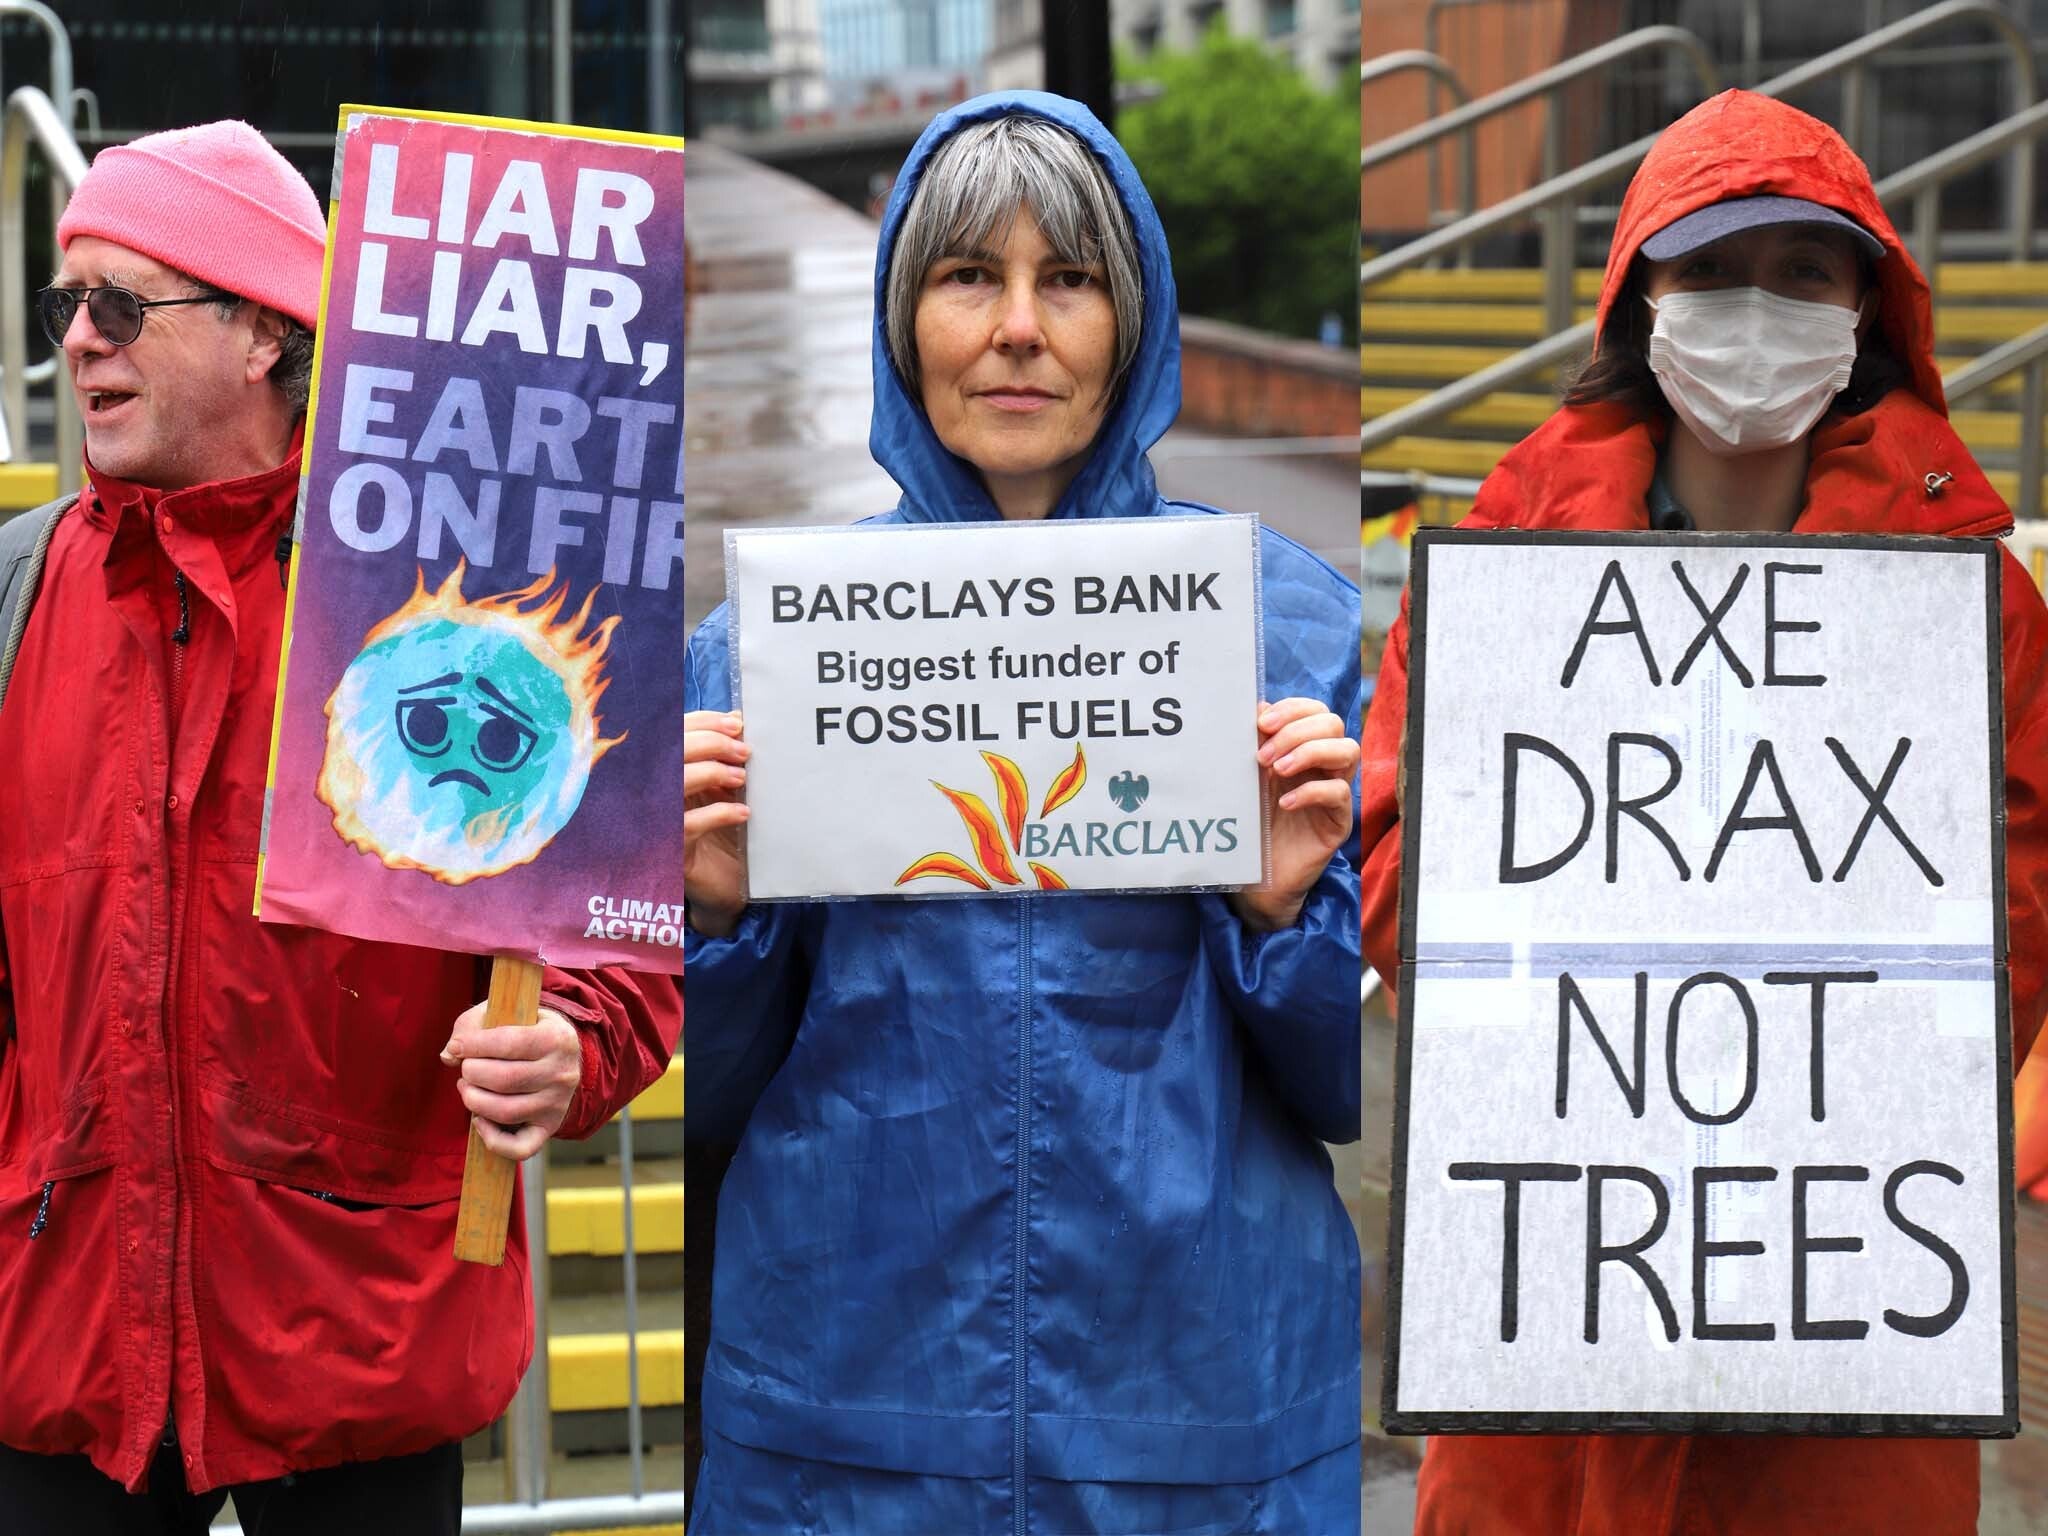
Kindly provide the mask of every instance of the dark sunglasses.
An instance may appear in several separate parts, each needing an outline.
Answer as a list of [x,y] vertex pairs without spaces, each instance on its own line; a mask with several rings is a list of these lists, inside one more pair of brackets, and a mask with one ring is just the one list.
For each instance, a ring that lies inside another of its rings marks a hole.
[[61,349],[80,302],[84,300],[91,323],[105,341],[116,347],[130,345],[139,335],[146,310],[158,307],[217,302],[233,296],[218,294],[163,300],[144,300],[130,290],[116,286],[88,287],[45,287],[35,294],[40,323],[52,346]]

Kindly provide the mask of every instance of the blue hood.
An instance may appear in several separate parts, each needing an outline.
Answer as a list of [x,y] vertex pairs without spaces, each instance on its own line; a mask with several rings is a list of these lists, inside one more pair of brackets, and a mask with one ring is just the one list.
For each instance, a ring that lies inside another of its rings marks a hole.
[[900,514],[915,520],[993,520],[999,513],[974,468],[940,444],[920,404],[911,398],[890,361],[884,330],[885,291],[892,253],[912,196],[931,157],[948,138],[974,123],[1009,115],[1031,115],[1056,123],[1077,135],[1107,170],[1132,224],[1139,251],[1144,313],[1140,344],[1118,400],[1105,420],[1086,465],[1066,490],[1051,516],[1130,516],[1151,514],[1159,499],[1146,451],[1169,429],[1180,408],[1180,353],[1177,300],[1163,227],[1134,166],[1114,137],[1084,105],[1044,92],[1014,91],[979,96],[940,115],[923,132],[903,166],[883,219],[874,279],[872,455],[905,492]]

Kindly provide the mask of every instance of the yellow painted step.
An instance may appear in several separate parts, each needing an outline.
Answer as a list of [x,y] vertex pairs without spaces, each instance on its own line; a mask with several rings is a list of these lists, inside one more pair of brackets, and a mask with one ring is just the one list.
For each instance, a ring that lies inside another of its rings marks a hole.
[[[1540,300],[1543,290],[1543,274],[1540,269],[1413,270],[1404,272],[1364,290],[1365,301],[1375,305],[1382,301],[1407,302],[1450,301],[1491,302]],[[1595,269],[1581,269],[1575,273],[1574,290],[1579,299],[1596,299],[1603,275]]]
[[2010,411],[1958,410],[1951,414],[1951,424],[1973,454],[1980,455],[2001,451],[2016,451],[2019,445],[2020,423],[2018,415]]
[[1939,269],[1937,288],[1941,298],[1985,298],[1989,297],[2048,298],[2048,264],[2038,262],[2022,263],[1985,261],[1976,262],[1944,263]]
[[631,1107],[636,1121],[682,1119],[684,1112],[683,1061],[678,1057],[670,1062],[663,1075],[642,1092]]
[[[628,1405],[627,1336],[623,1333],[551,1335],[548,1346],[550,1408],[556,1412],[621,1409]],[[639,1374],[642,1407],[677,1405],[683,1401],[683,1330],[643,1330],[639,1337]]]
[[[550,1255],[618,1256],[624,1252],[624,1200],[618,1187],[550,1188],[547,1193],[548,1249]],[[684,1240],[684,1186],[680,1183],[635,1184],[634,1194],[635,1246],[639,1254],[681,1252]]]
[[[1557,409],[1558,401],[1552,393],[1496,392],[1474,405],[1452,415],[1445,424],[1525,433],[1535,428]],[[1427,391],[1412,387],[1366,387],[1361,389],[1361,417],[1368,421],[1424,397]]]
[[[1544,276],[1539,269],[1495,269],[1416,271],[1403,272],[1364,291],[1367,302],[1394,301],[1417,302],[1438,301],[1500,302],[1540,300]],[[1985,262],[1946,263],[1939,269],[1938,290],[1944,299],[2048,298],[2048,263]],[[1574,274],[1574,294],[1587,301],[1597,297],[1603,274],[1589,267]]]
[[[2010,507],[2015,507],[2018,493],[2019,478],[2016,470],[1987,470],[1987,478],[1993,487]],[[2048,479],[2044,479],[2044,491],[2048,491]],[[2044,495],[2044,506],[2048,506],[2048,495]]]
[[1477,479],[1489,473],[1513,444],[1502,442],[1482,442],[1403,436],[1381,447],[1361,454],[1361,466],[1366,469],[1412,472]]
[[1367,378],[1412,377],[1449,382],[1503,360],[1521,349],[1516,347],[1486,347],[1368,343],[1360,347],[1361,367]]
[[1962,343],[1989,347],[2018,337],[2048,322],[2048,312],[2040,308],[2008,306],[1961,306],[1943,303],[1936,313],[1936,335],[1942,344]]
[[0,463],[0,514],[30,509],[51,501],[58,495],[58,479],[56,466],[52,464],[24,463]]
[[[1361,331],[1376,338],[1415,336],[1468,337],[1529,343],[1549,335],[1540,306],[1516,304],[1368,304],[1361,308]],[[1574,319],[1582,321],[1593,317],[1592,307],[1581,304]]]

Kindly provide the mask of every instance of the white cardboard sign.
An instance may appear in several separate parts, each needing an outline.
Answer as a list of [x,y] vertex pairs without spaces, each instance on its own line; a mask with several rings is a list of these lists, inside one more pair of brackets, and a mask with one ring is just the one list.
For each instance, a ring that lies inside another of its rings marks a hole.
[[1009,895],[1068,889],[1154,889],[1256,884],[1265,862],[1255,725],[1262,681],[1257,518],[1208,516],[733,531],[725,539],[734,640],[734,696],[747,724],[750,900],[876,895]]
[[1992,541],[1424,531],[1414,547],[1386,1422],[1398,1432],[1673,1430],[2009,1435],[2017,1430],[1998,557]]

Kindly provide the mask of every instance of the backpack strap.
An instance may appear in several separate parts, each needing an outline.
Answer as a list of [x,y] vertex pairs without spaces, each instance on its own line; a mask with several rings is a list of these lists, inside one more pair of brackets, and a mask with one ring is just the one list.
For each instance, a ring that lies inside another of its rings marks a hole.
[[0,705],[4,705],[9,680],[26,629],[30,611],[39,588],[46,556],[59,521],[78,501],[78,493],[71,493],[0,523]]

